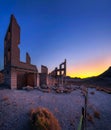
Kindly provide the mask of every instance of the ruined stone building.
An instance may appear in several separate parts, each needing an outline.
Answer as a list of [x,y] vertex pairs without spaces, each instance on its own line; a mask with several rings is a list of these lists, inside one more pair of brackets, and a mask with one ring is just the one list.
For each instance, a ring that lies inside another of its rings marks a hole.
[[36,66],[31,64],[31,59],[29,54],[27,52],[26,55],[26,62],[21,62],[20,59],[20,50],[18,46],[20,43],[20,27],[17,22],[14,16],[12,14],[11,16],[9,26],[6,33],[4,40],[4,71],[4,84],[8,85],[9,87],[13,89],[14,88],[18,88],[18,89],[23,87],[24,86],[30,85],[31,86],[35,86],[39,85],[38,72],[37,68]]
[[59,85],[61,84],[61,86],[64,82],[65,84],[66,70],[66,58],[65,61],[60,64],[58,69],[57,66],[52,72],[48,74],[48,68],[47,67],[42,65],[41,67],[40,80],[40,86],[45,85],[49,86],[50,88],[50,86]]
[[20,41],[20,27],[17,22],[14,16],[12,14],[11,16],[10,21],[4,40],[4,68],[1,72],[0,70],[0,84],[3,84],[7,86],[12,89],[20,89],[27,86],[33,86],[31,87],[38,86],[43,86],[41,85],[51,86],[64,83],[65,82],[66,72],[66,60],[58,66],[60,67],[58,68],[56,67],[52,72],[48,74],[48,69],[46,66],[42,65],[41,66],[41,73],[39,73],[37,68],[36,65],[32,65],[31,62],[31,58],[29,54],[27,52],[26,55],[26,62],[21,62],[20,59],[20,51],[19,47]]
[[57,77],[61,77],[66,76],[66,58],[65,61],[60,64],[58,69],[57,66],[50,74],[51,76],[56,78]]
[[56,67],[53,71],[49,74],[52,79],[53,83],[54,84],[61,85],[59,84],[63,85],[64,82],[65,84],[66,72],[66,60],[65,58],[64,62],[62,62],[59,66],[59,68]]
[[41,73],[39,75],[40,86],[44,85],[48,85],[48,68],[46,66],[42,65],[41,66]]

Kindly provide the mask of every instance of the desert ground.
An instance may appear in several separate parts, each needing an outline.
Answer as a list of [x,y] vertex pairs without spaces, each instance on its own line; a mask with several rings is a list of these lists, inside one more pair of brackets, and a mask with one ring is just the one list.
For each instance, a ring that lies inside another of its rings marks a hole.
[[[30,123],[30,117],[29,113],[32,108],[36,108],[40,106],[48,108],[54,115],[58,120],[60,124],[62,130],[77,130],[78,128],[79,123],[81,115],[81,108],[84,107],[84,98],[83,94],[79,88],[78,89],[74,89],[71,93],[57,93],[54,91],[50,91],[49,93],[43,92],[37,89],[29,90],[31,91],[23,90],[16,90],[4,89],[0,89],[0,130],[30,130],[29,121]],[[98,91],[94,88],[88,88],[88,98],[87,109],[87,113],[89,113],[89,117],[87,117],[86,126],[87,126],[87,130],[111,130],[111,94],[108,94],[104,92]],[[95,112],[98,113],[98,117],[94,115]]]

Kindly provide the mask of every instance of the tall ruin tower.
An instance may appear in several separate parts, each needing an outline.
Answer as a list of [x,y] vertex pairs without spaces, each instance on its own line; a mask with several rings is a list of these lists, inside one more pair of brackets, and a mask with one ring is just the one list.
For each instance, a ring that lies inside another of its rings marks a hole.
[[20,42],[20,29],[19,25],[18,25],[16,20],[14,16],[12,15],[11,14],[10,22],[6,35],[4,41],[4,68],[7,69],[7,67],[14,65],[17,65],[20,60],[20,51],[18,47],[18,46]]
[[38,71],[36,67],[36,66],[31,64],[31,59],[29,54],[27,52],[26,55],[26,63],[20,61],[20,50],[18,46],[20,43],[20,28],[14,16],[15,15],[11,15],[10,21],[4,40],[4,78],[5,76],[4,80],[6,85],[10,86],[10,88],[21,88],[28,85],[33,86],[37,86],[37,81],[40,81],[36,78],[38,78]]

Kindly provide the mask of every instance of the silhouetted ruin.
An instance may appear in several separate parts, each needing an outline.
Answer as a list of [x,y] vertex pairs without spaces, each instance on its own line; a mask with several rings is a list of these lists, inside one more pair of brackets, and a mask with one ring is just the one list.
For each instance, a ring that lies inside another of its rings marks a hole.
[[48,68],[46,66],[42,65],[41,66],[41,72],[39,77],[41,78],[39,78],[40,82],[40,86],[44,85],[48,85]]
[[59,68],[56,67],[50,74],[50,76],[56,79],[56,84],[61,84],[62,86],[65,81],[66,73],[66,58],[65,61],[59,65]]
[[36,67],[36,66],[31,64],[31,59],[28,53],[26,53],[26,63],[20,61],[20,50],[18,46],[20,43],[20,28],[14,16],[12,15],[11,14],[10,23],[8,29],[5,36],[4,43],[4,71],[3,69],[4,77],[4,84],[8,86],[13,89],[14,88],[18,88],[18,89],[28,85],[33,86],[37,86],[39,84],[38,75],[38,71]]
[[20,50],[18,46],[20,43],[20,27],[17,22],[14,16],[15,15],[11,15],[9,26],[6,33],[4,40],[4,68],[1,72],[0,70],[0,84],[2,83],[12,89],[20,89],[26,86],[30,86],[32,87],[39,86],[43,86],[43,85],[47,86],[51,86],[65,83],[66,71],[66,58],[64,62],[59,65],[59,68],[56,67],[49,75],[48,73],[48,69],[46,66],[42,65],[41,68],[41,73],[39,73],[37,68],[36,65],[32,65],[31,62],[31,58],[29,54],[30,53],[26,53],[26,62],[21,62],[20,59]]

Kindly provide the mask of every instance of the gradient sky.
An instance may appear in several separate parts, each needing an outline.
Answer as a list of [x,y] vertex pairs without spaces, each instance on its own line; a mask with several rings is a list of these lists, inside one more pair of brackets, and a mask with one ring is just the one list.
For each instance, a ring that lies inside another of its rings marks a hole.
[[20,58],[21,56],[21,61],[25,61],[25,53],[28,51],[31,57],[31,63],[37,65],[39,72],[41,64],[48,66],[49,70],[50,71],[60,64],[66,57],[67,61],[67,75],[75,77],[84,77],[95,76],[101,73],[107,69],[111,64],[111,0],[0,0],[0,68],[3,68],[3,51],[4,37],[9,24],[10,16],[12,14],[14,14],[21,28],[21,36],[20,45],[21,53]]

